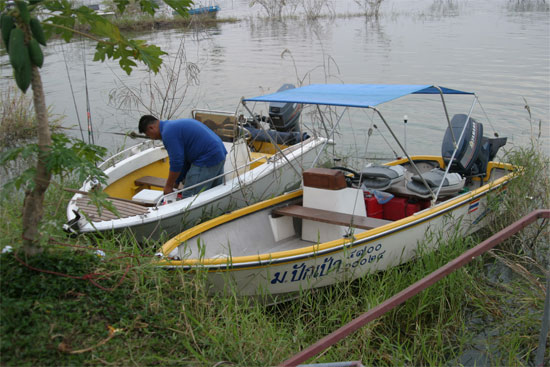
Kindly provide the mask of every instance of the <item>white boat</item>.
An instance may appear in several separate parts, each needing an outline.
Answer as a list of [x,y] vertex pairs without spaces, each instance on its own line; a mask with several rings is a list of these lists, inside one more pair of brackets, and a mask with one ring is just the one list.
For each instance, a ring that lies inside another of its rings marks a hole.
[[[198,223],[202,218],[215,216],[280,194],[290,189],[299,187],[302,170],[309,168],[322,158],[322,153],[329,140],[323,137],[314,136],[298,131],[277,131],[282,129],[266,130],[252,127],[249,120],[239,122],[237,117],[231,113],[201,110],[194,110],[193,117],[205,123],[221,136],[228,152],[224,170],[224,183],[191,197],[180,199],[181,189],[165,196],[162,191],[169,169],[168,154],[161,142],[147,141],[127,149],[111,157],[99,166],[108,178],[102,189],[116,209],[116,213],[104,208],[99,209],[91,202],[89,193],[99,183],[93,178],[88,179],[66,205],[68,222],[63,226],[67,232],[75,234],[90,233],[100,233],[104,234],[129,230],[141,242],[172,236]],[[297,120],[299,113],[296,106],[288,111],[282,111],[282,106],[275,105],[280,113],[272,113],[273,120],[280,118],[286,124],[285,116]]]
[[[158,254],[157,264],[162,267],[206,272],[213,293],[233,289],[238,295],[284,297],[301,290],[329,285],[401,264],[412,259],[423,240],[428,249],[434,248],[451,233],[469,234],[482,227],[489,209],[488,195],[496,197],[505,193],[506,184],[518,174],[516,167],[493,161],[499,147],[506,143],[506,138],[490,139],[483,136],[483,126],[468,115],[456,115],[448,124],[443,141],[441,155],[410,156],[403,148],[405,156],[380,166],[369,166],[356,170],[341,167],[336,169],[314,168],[304,172],[302,188],[213,219],[181,233],[165,243]],[[313,85],[296,89],[250,99],[245,101],[289,102],[373,109],[392,132],[376,105],[410,94],[474,94],[426,85]]]

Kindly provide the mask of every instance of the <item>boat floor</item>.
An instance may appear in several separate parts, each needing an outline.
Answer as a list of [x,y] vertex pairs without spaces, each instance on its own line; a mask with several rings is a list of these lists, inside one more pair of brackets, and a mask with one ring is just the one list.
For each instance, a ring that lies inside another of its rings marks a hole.
[[301,239],[298,235],[295,235],[280,241],[267,248],[262,249],[263,253],[273,253],[275,252],[291,250],[313,245],[313,242],[306,241]]

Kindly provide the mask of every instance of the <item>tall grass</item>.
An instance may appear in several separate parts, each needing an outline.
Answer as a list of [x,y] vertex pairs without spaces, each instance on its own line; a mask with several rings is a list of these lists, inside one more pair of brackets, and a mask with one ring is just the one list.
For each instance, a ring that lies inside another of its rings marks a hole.
[[2,122],[0,125],[0,151],[14,146],[14,143],[26,139],[31,139],[36,138],[36,121],[33,108],[32,99],[28,98],[15,87],[4,89],[0,94],[0,119]]
[[[96,281],[106,288],[115,287],[124,274],[126,279],[114,291],[105,291],[85,280],[72,279],[28,269],[15,260],[12,254],[2,254],[2,363],[9,365],[22,363],[48,365],[123,363],[131,362],[139,365],[188,363],[211,365],[223,361],[238,365],[274,365],[377,304],[463,251],[468,242],[456,239],[438,254],[427,254],[416,262],[353,282],[306,292],[292,301],[268,307],[252,299],[239,299],[229,289],[226,295],[207,296],[207,287],[201,274],[189,275],[179,271],[163,271],[150,266],[145,257],[121,255],[116,243],[102,243],[107,255],[104,259],[93,255],[93,251],[52,248],[44,256],[27,260],[30,266],[73,276],[93,273],[104,275]],[[466,302],[464,288],[470,284],[459,275],[454,275],[392,312],[330,349],[319,361],[360,360],[368,364],[384,361],[388,364],[442,363],[455,352],[451,338],[457,329],[456,318],[461,316],[461,305]],[[115,334],[107,343],[96,346],[109,337],[109,330]],[[128,274],[124,272],[128,265],[133,266]],[[126,246],[125,252],[133,251]]]
[[[14,146],[36,138],[36,120],[32,98],[24,94],[17,88],[10,87],[0,91],[0,152],[6,149],[14,147]],[[51,129],[57,129],[60,125],[61,116],[54,116],[51,112],[51,108],[48,108],[48,116]]]

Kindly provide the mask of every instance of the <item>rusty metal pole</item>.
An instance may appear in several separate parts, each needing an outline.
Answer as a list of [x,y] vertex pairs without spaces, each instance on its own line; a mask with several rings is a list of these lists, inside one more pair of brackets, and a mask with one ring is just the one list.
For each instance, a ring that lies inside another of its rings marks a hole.
[[410,286],[392,297],[321,339],[312,345],[280,364],[280,366],[296,366],[312,357],[351,334],[369,322],[375,319],[394,308],[438,281],[455,270],[465,265],[470,262],[476,257],[484,253],[540,218],[550,218],[550,209],[540,209],[534,211],[498,232],[489,238]]

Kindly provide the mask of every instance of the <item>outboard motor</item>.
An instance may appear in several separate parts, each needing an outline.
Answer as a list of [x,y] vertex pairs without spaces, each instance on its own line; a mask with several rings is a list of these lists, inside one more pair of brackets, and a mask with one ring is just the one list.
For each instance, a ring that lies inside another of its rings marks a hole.
[[249,125],[245,125],[245,127],[251,135],[251,139],[255,141],[262,142],[275,142],[276,144],[289,145],[293,145],[306,140],[311,137],[305,132],[280,132],[271,130],[265,131],[264,130],[255,128]]
[[454,146],[451,132],[448,127],[445,133],[442,146],[442,156],[446,164],[451,164],[450,171],[459,173],[467,177],[478,176],[485,176],[488,162],[496,156],[499,148],[506,144],[507,138],[491,138],[483,137],[483,125],[472,118],[468,118],[466,114],[458,114],[452,117],[451,124],[452,130],[456,139],[458,140],[465,125],[466,126],[462,140],[458,146],[458,149],[452,162],[450,163],[451,158],[454,150]]
[[[302,110],[302,104],[292,103],[287,103],[273,102],[269,104],[269,123],[271,128],[281,132],[299,131],[298,120]],[[294,84],[284,84],[277,92],[295,88]]]

